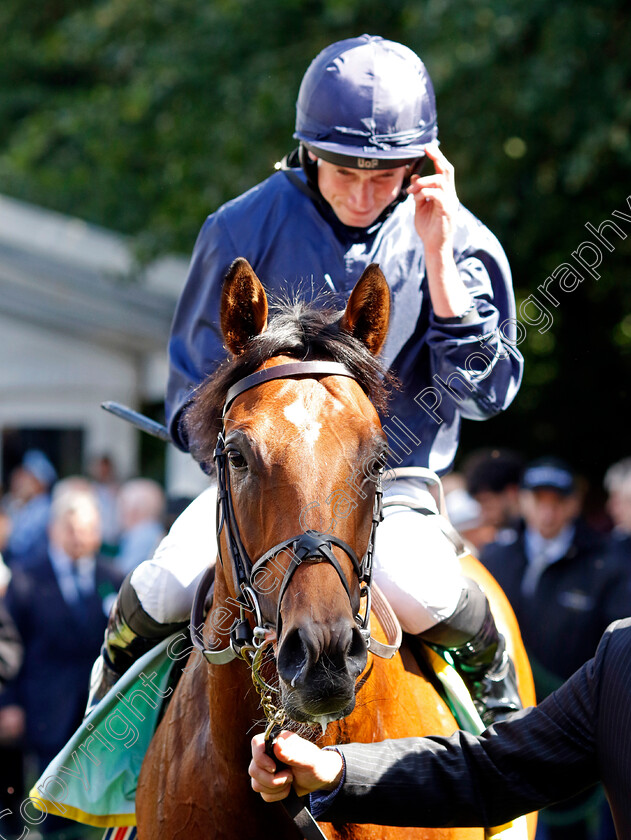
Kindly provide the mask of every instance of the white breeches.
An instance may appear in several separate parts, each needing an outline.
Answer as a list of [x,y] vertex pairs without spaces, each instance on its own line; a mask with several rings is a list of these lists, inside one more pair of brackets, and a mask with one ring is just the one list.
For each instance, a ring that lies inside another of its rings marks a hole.
[[[419,513],[404,506],[391,506],[384,508],[384,520],[377,529],[373,575],[376,582],[390,601],[405,631],[416,634],[426,630],[453,614],[458,603],[463,584],[454,547],[437,525],[436,517]],[[204,572],[216,559],[216,490],[214,486],[204,491],[181,514],[159,546],[153,558],[140,564],[133,572],[131,582],[145,611],[160,624],[184,621],[189,618],[196,588]],[[385,498],[391,495],[404,496],[435,511],[437,506],[425,483],[416,479],[394,481],[385,492]]]

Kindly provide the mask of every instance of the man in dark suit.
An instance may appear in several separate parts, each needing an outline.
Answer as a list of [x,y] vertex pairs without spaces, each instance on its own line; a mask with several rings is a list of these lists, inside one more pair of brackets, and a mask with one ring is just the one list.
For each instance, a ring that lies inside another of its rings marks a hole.
[[[484,546],[479,558],[501,586],[514,609],[533,672],[538,703],[558,687],[593,655],[603,632],[612,621],[630,615],[629,573],[611,556],[605,538],[590,528],[580,516],[581,496],[575,475],[569,466],[559,459],[543,458],[528,465],[521,478],[520,503],[524,524],[513,536]],[[550,840],[590,840],[595,837],[593,823],[611,824],[602,791],[594,790],[541,814],[538,836]]]
[[459,731],[450,737],[410,738],[371,744],[350,744],[323,751],[293,733],[281,733],[274,749],[278,758],[292,767],[274,774],[271,760],[264,752],[262,735],[253,738],[252,785],[268,802],[285,798],[292,782],[301,796],[310,792],[313,815],[322,820],[413,826],[493,826],[566,798],[601,780],[607,793],[619,839],[631,837],[631,797],[628,790],[631,771],[631,618],[613,623],[602,638],[595,656],[538,706],[529,708],[475,736]]
[[[69,489],[60,492],[51,505],[48,552],[14,569],[5,600],[24,644],[24,661],[19,675],[0,700],[0,724],[10,722],[14,737],[22,733],[25,749],[35,755],[40,773],[63,746],[82,720],[87,698],[91,666],[100,649],[110,606],[114,599],[122,578],[121,574],[95,557],[101,542],[99,513],[95,497],[85,490]],[[40,828],[52,828],[53,818],[48,817]]]
[[581,502],[574,474],[564,462],[554,459],[542,459],[527,466],[521,481],[520,505],[524,522],[523,528],[511,538],[485,546],[480,556],[481,561],[493,575],[507,596],[516,615],[533,671],[538,702],[558,687],[593,655],[603,632],[611,622],[628,615],[630,603],[626,587],[628,574],[610,557],[604,537],[589,528],[579,515]]

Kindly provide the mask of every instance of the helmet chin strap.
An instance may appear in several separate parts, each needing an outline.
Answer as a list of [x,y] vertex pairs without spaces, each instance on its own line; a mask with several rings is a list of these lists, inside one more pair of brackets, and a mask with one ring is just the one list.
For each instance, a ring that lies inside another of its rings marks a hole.
[[298,148],[298,152],[300,164],[307,178],[307,182],[311,188],[315,190],[319,194],[318,180],[317,175],[317,159],[315,160],[310,156],[306,145],[301,141]]

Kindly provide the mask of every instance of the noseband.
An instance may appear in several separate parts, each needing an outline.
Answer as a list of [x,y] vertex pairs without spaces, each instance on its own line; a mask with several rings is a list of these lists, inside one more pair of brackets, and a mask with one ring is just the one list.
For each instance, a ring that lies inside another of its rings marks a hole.
[[[191,622],[191,633],[194,644],[211,663],[224,664],[238,656],[244,658],[263,644],[266,631],[280,632],[282,599],[297,568],[305,561],[326,562],[333,566],[350,600],[352,599],[349,583],[333,551],[333,547],[341,549],[350,559],[360,586],[360,609],[354,618],[366,644],[370,644],[370,588],[376,528],[382,518],[381,472],[377,475],[371,530],[367,548],[361,561],[351,546],[333,534],[309,530],[278,543],[253,562],[244,546],[236,518],[230,490],[230,477],[225,449],[224,430],[219,434],[214,455],[218,483],[217,506],[217,543],[219,559],[225,569],[220,537],[224,533],[235,591],[240,592],[243,600],[239,599],[240,619],[235,621],[230,630],[230,644],[222,650],[214,651],[206,648],[202,633],[204,604],[214,576],[214,570],[210,569],[204,576],[196,593]],[[298,361],[261,370],[243,378],[229,389],[223,411],[223,417],[235,398],[245,391],[271,380],[307,376],[339,375],[355,378],[345,366],[336,362],[318,361]],[[290,560],[281,582],[277,606],[275,622],[264,622],[256,588],[256,575],[269,564],[273,564],[281,554],[288,554]],[[254,630],[250,625],[245,612],[254,613],[256,620]],[[361,601],[364,597],[367,602],[362,616]]]

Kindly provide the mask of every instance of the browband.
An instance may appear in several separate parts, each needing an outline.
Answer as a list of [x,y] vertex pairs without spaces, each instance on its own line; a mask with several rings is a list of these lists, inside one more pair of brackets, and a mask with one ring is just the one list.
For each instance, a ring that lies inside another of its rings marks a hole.
[[235,398],[245,391],[265,382],[277,379],[309,375],[340,375],[355,378],[354,374],[343,364],[332,361],[300,361],[293,363],[283,364],[257,371],[245,377],[235,384],[228,390],[223,410],[223,417]]

